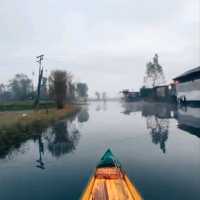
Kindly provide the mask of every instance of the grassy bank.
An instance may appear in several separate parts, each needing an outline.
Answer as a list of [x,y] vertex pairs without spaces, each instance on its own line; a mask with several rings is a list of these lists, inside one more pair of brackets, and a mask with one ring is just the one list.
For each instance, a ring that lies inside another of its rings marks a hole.
[[0,112],[0,157],[2,157],[6,155],[10,150],[10,149],[19,147],[22,142],[30,138],[40,134],[49,126],[57,121],[61,119],[63,119],[76,113],[79,109],[80,108],[70,105],[66,105],[64,109],[57,110],[56,108],[52,108],[47,110],[46,109],[42,109],[35,111],[33,110],[25,112]]
[[[11,101],[9,102],[1,102],[0,105],[0,111],[13,111],[24,110],[28,110],[33,109],[33,106],[34,102],[32,101]],[[55,102],[51,101],[41,101],[38,108],[40,109],[45,108],[51,108],[56,107],[56,106]]]

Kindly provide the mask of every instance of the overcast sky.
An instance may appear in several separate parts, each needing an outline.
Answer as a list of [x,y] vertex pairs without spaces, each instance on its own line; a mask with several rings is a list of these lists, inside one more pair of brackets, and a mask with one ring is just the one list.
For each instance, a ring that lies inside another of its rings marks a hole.
[[0,0],[0,82],[4,82],[13,77],[15,73],[23,72],[31,77],[33,71],[37,72],[38,67],[34,57],[40,54],[45,54],[45,59],[44,66],[48,69],[48,73],[53,69],[65,69],[73,73],[76,81],[80,81],[87,82],[90,89],[89,92],[92,96],[95,91],[106,91],[109,96],[116,95],[118,91],[124,88],[128,88],[138,90],[143,83],[143,79],[146,63],[153,57],[154,53],[158,53],[160,63],[163,67],[167,81],[186,70],[200,65],[200,9],[199,0],[152,0],[150,1],[144,0],[40,0]]

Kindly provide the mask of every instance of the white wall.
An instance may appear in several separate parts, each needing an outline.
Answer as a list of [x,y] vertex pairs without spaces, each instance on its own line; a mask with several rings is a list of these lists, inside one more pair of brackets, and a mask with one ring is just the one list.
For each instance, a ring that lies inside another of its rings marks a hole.
[[177,83],[176,87],[177,93],[177,97],[180,98],[181,96],[185,96],[187,101],[200,101],[200,79],[197,79],[197,80],[185,82],[183,83]]

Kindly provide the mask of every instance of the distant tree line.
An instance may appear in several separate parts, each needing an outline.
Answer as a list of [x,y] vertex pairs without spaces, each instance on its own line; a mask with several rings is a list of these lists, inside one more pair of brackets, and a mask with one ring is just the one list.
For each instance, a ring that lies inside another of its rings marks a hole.
[[103,92],[101,95],[101,93],[97,91],[95,92],[96,100],[99,101],[101,100],[106,101],[107,100],[107,96],[106,92]]
[[[87,100],[88,94],[88,87],[86,83],[80,83],[82,82],[77,83],[73,82],[73,75],[67,71],[61,70],[55,70],[50,73],[49,77],[42,77],[42,83],[40,89],[40,99],[45,100],[55,100],[58,108],[62,108],[66,102],[70,102],[81,99]],[[37,90],[35,86],[34,88],[33,81],[26,74],[20,73],[21,74],[16,74],[13,78],[6,83],[0,83],[0,101],[20,101],[33,100],[36,98]]]

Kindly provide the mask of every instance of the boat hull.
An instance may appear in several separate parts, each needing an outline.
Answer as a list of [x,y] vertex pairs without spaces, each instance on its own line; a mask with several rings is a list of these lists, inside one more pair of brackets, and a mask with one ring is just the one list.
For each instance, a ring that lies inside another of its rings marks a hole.
[[86,189],[81,198],[81,200],[142,200],[142,198],[140,194],[133,183],[131,182],[125,172],[122,170],[120,162],[115,158],[110,149],[108,149],[101,159],[96,169],[94,174],[91,178],[86,188]]

